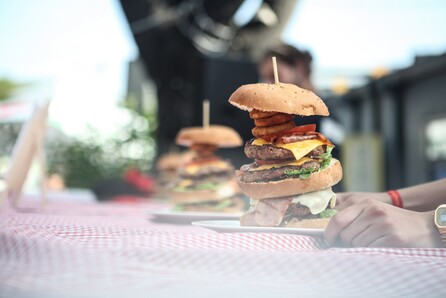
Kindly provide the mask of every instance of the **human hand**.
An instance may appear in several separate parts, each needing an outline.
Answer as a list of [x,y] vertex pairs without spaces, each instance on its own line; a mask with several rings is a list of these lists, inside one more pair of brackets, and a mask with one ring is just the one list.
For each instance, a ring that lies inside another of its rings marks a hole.
[[392,204],[391,198],[387,193],[383,192],[378,192],[374,193],[370,192],[345,192],[343,193],[337,193],[336,204],[335,210],[342,210],[348,207],[361,202],[365,200],[374,200],[385,203]]
[[366,247],[442,247],[439,234],[434,225],[432,212],[426,212],[422,213],[407,210],[383,203],[375,199],[368,198],[345,208],[332,217],[325,231],[324,237],[328,245],[333,245],[337,242],[343,246]]

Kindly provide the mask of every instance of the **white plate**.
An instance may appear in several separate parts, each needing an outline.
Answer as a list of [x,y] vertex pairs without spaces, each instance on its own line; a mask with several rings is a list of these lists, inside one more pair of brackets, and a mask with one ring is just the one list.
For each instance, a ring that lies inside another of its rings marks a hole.
[[316,236],[323,237],[324,229],[295,228],[277,227],[262,227],[244,226],[240,226],[240,222],[237,220],[208,220],[206,221],[196,221],[192,222],[192,225],[201,227],[213,230],[219,232],[235,232],[268,233],[296,234]]
[[230,219],[239,221],[238,220],[242,214],[240,213],[236,213],[200,212],[174,211],[164,210],[162,211],[156,211],[149,213],[154,217],[155,221],[160,222],[179,224],[189,224],[194,221],[213,220],[226,220]]

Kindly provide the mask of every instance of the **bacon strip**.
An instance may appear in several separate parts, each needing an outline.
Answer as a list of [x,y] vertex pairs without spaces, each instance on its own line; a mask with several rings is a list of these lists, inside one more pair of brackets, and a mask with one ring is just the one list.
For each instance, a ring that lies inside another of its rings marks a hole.
[[308,132],[304,134],[296,134],[284,136],[281,136],[277,138],[272,139],[271,143],[276,144],[280,143],[285,144],[290,143],[307,140],[310,139],[319,139],[326,143],[328,145],[332,147],[334,147],[334,146],[322,133],[318,132]]
[[248,211],[243,214],[240,218],[240,222],[241,226],[258,226],[257,222],[255,220],[255,208],[252,206],[251,206]]
[[292,201],[293,197],[287,197],[283,198],[279,198],[267,199],[259,200],[256,207],[255,220],[259,226],[279,226],[282,221],[283,217],[285,213]]
[[293,134],[295,135],[283,136],[279,137],[274,139],[272,139],[272,142],[276,144],[276,143],[280,143],[284,144],[297,142],[312,139],[316,139],[319,137],[315,135],[299,135]]

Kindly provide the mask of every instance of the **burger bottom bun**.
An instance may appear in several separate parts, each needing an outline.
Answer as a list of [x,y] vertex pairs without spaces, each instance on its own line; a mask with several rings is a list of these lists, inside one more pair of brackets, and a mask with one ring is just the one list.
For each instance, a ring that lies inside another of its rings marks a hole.
[[342,178],[342,167],[340,163],[337,159],[332,158],[332,159],[328,167],[318,172],[313,173],[310,177],[305,179],[295,178],[289,178],[276,181],[247,183],[240,180],[242,173],[241,171],[236,171],[237,180],[242,192],[252,199],[264,199],[286,197],[316,191],[330,187],[338,183]]
[[183,207],[182,211],[191,212],[213,212],[232,213],[236,213],[240,214],[244,212],[245,205],[244,201],[238,196],[235,196],[231,198],[230,199],[232,203],[231,205],[221,209],[215,210],[214,206],[212,206],[205,204],[187,204],[183,205]]
[[291,220],[286,226],[286,227],[291,228],[299,228],[320,229],[325,229],[327,226],[330,220],[330,218],[317,218],[315,219],[308,219],[300,220],[300,221],[295,219]]
[[170,191],[168,195],[172,204],[186,204],[216,201],[219,201],[226,198],[229,198],[239,193],[240,193],[240,189],[235,178],[233,178],[222,184],[215,190],[207,190],[185,191],[177,191],[179,192]]

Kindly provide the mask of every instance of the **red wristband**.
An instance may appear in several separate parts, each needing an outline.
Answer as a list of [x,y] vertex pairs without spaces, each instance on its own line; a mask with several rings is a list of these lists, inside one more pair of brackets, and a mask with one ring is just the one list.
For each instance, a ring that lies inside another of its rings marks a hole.
[[386,193],[391,197],[393,205],[397,207],[403,208],[403,203],[400,195],[398,191],[396,190],[390,190]]

